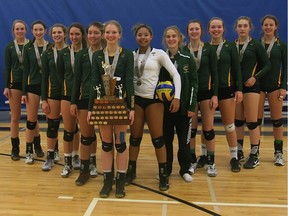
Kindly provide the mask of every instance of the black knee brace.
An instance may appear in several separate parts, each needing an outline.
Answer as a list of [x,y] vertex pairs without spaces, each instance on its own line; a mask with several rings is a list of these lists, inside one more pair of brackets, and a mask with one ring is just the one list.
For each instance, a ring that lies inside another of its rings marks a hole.
[[165,142],[164,144],[164,140],[163,136],[153,139],[152,137],[152,141],[154,148],[158,149],[162,147],[163,145],[164,147]]
[[191,137],[189,138],[195,138],[197,133],[197,128],[193,129],[192,127],[191,132]]
[[126,142],[123,142],[119,144],[115,144],[115,149],[116,147],[117,152],[122,153],[126,150]]
[[81,135],[81,144],[82,144],[86,146],[88,146],[92,144],[92,138],[90,137],[85,137]]
[[258,124],[257,122],[246,122],[246,124],[249,130],[255,130],[253,129],[257,128]]
[[63,136],[63,140],[67,142],[72,142],[73,140],[74,132],[69,132],[65,130],[64,131]]
[[140,146],[141,140],[142,142],[142,137],[136,138],[135,138],[130,135],[129,141],[130,145],[136,147]]
[[276,120],[272,120],[273,127],[277,127],[275,128],[280,127],[283,125],[282,118]]
[[203,131],[203,136],[204,134],[205,139],[209,141],[214,139],[215,137],[215,133],[213,128],[212,130],[208,131]]
[[26,124],[26,128],[30,130],[34,130],[36,128],[37,122],[35,122],[27,121]]
[[262,123],[262,119],[257,119],[257,123],[259,127]]
[[102,149],[104,152],[108,152],[112,151],[113,147],[113,143],[107,143],[103,141],[102,142]]
[[244,125],[245,121],[243,120],[234,119],[236,120],[234,122],[236,127],[242,127]]
[[48,117],[48,126],[47,131],[46,133],[48,138],[57,138],[58,131],[60,123],[60,119],[59,118],[57,119],[49,119]]

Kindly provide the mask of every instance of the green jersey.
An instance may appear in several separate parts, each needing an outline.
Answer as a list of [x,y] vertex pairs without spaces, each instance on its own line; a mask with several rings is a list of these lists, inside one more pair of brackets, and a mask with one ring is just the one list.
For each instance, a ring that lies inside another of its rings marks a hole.
[[[23,87],[22,92],[23,90],[22,94],[25,95],[27,94],[27,85],[41,85],[42,76],[41,71],[41,67],[40,67],[42,63],[41,60],[41,56],[43,52],[43,46],[39,47],[37,47],[39,55],[38,58],[35,51],[34,44],[35,43],[31,42],[26,45],[25,44],[24,55],[24,66],[23,81],[22,85]],[[49,47],[49,43],[47,41],[46,47]]]
[[[270,57],[269,59],[271,63],[271,67],[268,73],[267,73],[262,77],[260,79],[260,86],[261,90],[268,91],[275,90],[280,88],[283,89],[287,89],[287,45],[283,42],[278,39],[277,38],[270,52]],[[265,49],[267,50],[269,45],[270,44],[265,44]]]
[[46,100],[47,98],[60,99],[61,99],[62,86],[61,79],[60,75],[56,67],[56,63],[58,55],[59,55],[59,51],[55,51],[56,47],[55,49],[52,47],[50,47],[43,53],[42,58],[42,72],[41,93],[41,98],[42,100]]
[[[70,97],[72,92],[73,83],[74,73],[75,58],[76,54],[75,52],[71,55],[70,50],[71,52],[71,46],[68,46],[60,51],[57,60],[57,69],[60,75],[61,81],[62,91],[62,95]],[[72,65],[72,61],[73,63],[74,65]]]
[[[257,41],[253,39],[251,39],[246,48],[243,54],[243,57],[241,62],[240,60],[241,69],[243,84],[251,77],[255,77],[256,79],[256,84],[260,83],[259,82],[259,78],[260,78],[270,70],[270,63],[268,57],[264,48],[259,41]],[[244,45],[240,45],[238,49],[239,49],[239,53],[243,46]]]
[[[8,43],[5,49],[5,57],[4,76],[4,86],[5,88],[9,88],[11,83],[22,83],[23,77],[23,63],[24,62],[20,63],[19,58],[17,54],[15,45],[13,40],[12,42]],[[23,50],[24,46],[25,45],[18,45],[20,53],[19,54],[24,56]]]
[[[126,99],[127,105],[130,110],[134,109],[134,85],[133,83],[134,59],[132,51],[122,48],[120,48],[119,58],[115,70],[114,77],[117,77],[116,87],[122,85],[121,89],[123,97]],[[93,103],[96,96],[96,91],[93,89],[97,86],[101,85],[101,96],[105,96],[104,85],[102,79],[102,75],[105,74],[104,69],[102,65],[105,61],[104,50],[100,50],[93,54],[92,72],[92,76],[90,92],[89,105],[89,110],[92,110]],[[115,91],[115,96],[119,98],[119,87]],[[111,58],[109,57],[110,66],[112,64],[114,57]]]
[[239,55],[237,51],[237,49],[234,43],[228,42],[225,40],[223,45],[219,53],[217,53],[217,49],[219,48],[219,45],[213,45],[215,49],[218,60],[218,65],[217,65],[219,80],[219,88],[236,87],[234,88],[238,91],[242,91],[243,88],[242,83],[242,78],[240,66]]
[[[217,58],[215,50],[213,46],[206,42],[202,44],[202,53],[201,57],[200,66],[197,72],[198,72],[198,91],[208,90],[212,90],[213,94],[213,95],[218,96],[218,81],[217,62]],[[188,45],[183,48],[184,51],[190,52]],[[194,55],[197,56],[198,52],[197,50],[195,53],[194,51]]]
[[88,48],[84,48],[78,52],[75,58],[74,69],[74,76],[72,92],[71,97],[71,104],[76,104],[78,100],[89,99],[90,87],[91,80],[92,60],[92,52],[89,56]]

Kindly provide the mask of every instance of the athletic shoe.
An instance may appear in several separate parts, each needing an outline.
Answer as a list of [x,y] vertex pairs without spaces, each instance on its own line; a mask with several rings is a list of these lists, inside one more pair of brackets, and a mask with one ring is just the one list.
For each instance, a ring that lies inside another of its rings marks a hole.
[[160,177],[159,184],[159,190],[164,191],[168,190],[169,188],[169,176],[165,175],[161,175]]
[[197,161],[197,168],[201,168],[205,166],[207,163],[207,156],[205,155],[201,155]]
[[36,146],[34,143],[34,149],[37,157],[44,157],[45,154],[44,153],[40,144]]
[[233,172],[240,172],[241,169],[239,161],[235,158],[233,158],[230,160],[231,170]]
[[197,166],[197,162],[195,163],[191,163],[188,171],[192,174],[194,174],[196,172]]
[[59,162],[60,160],[59,151],[56,151],[55,149],[54,154],[54,162]]
[[126,175],[125,185],[128,185],[132,183],[135,178],[136,180],[136,171],[133,171],[128,169]]
[[245,160],[244,156],[244,152],[242,150],[238,150],[237,153],[237,157],[239,162],[244,162]]
[[62,172],[61,173],[61,177],[65,178],[69,177],[73,170],[73,167],[68,165],[64,165],[64,168]]
[[42,167],[42,171],[50,171],[54,165],[54,160],[49,158],[47,158]]
[[11,158],[13,161],[17,161],[20,160],[19,149],[19,147],[13,147],[11,153]]
[[30,165],[33,164],[34,164],[34,160],[33,153],[29,153],[29,151],[26,155],[25,163]]
[[187,173],[184,173],[182,176],[182,178],[186,181],[184,182],[189,182],[187,183],[192,182],[193,179],[191,175]]
[[90,169],[90,177],[93,178],[97,177],[98,175],[97,169],[95,165],[94,164],[90,164],[89,171]]
[[81,162],[79,157],[80,156],[76,154],[76,156],[75,154],[72,160],[72,163],[74,170],[79,170],[81,166]]
[[207,175],[210,177],[216,177],[217,175],[217,170],[215,166],[215,163],[211,165],[207,165]]
[[85,184],[89,179],[90,177],[90,173],[88,172],[89,173],[80,172],[80,174],[76,181],[75,180],[75,184],[78,186],[81,186]]
[[247,161],[246,162],[243,166],[244,168],[248,169],[252,169],[259,165],[260,163],[258,156],[259,155],[254,154],[250,154]]
[[281,152],[277,152],[274,154],[275,160],[274,164],[277,166],[284,166],[285,165],[285,161],[283,155],[283,153]]

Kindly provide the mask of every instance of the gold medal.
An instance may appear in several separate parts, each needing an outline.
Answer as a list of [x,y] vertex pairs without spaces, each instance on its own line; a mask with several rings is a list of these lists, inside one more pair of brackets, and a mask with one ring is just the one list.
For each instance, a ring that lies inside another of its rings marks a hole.
[[137,84],[137,86],[140,86],[142,84],[140,79],[139,81],[138,79]]

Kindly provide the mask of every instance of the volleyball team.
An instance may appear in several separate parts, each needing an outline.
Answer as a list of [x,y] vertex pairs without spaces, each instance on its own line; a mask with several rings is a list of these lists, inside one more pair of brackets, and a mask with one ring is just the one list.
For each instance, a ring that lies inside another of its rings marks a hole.
[[[11,159],[15,161],[20,160],[20,146],[19,133],[19,124],[21,113],[21,102],[26,103],[27,117],[25,134],[26,142],[26,151],[25,164],[35,163],[34,157],[44,157],[39,131],[38,110],[40,102],[47,121],[47,146],[46,159],[42,167],[42,171],[50,171],[55,162],[59,161],[58,142],[63,142],[64,167],[61,173],[62,178],[69,177],[73,170],[80,170],[79,175],[75,182],[79,186],[84,185],[89,179],[97,176],[96,154],[97,144],[95,129],[89,122],[92,115],[94,99],[105,96],[102,79],[108,65],[112,76],[116,81],[115,96],[122,94],[129,110],[130,125],[97,125],[101,142],[101,158],[104,180],[99,196],[105,198],[109,196],[115,183],[115,196],[120,199],[126,195],[125,187],[133,182],[137,176],[137,160],[139,153],[145,124],[147,124],[158,163],[159,190],[164,191],[169,190],[169,177],[172,173],[173,157],[173,142],[175,133],[178,139],[177,157],[179,165],[179,173],[185,182],[191,182],[193,174],[199,169],[205,167],[208,176],[213,177],[217,176],[215,157],[215,148],[216,138],[214,130],[214,116],[217,106],[220,111],[230,155],[231,172],[240,172],[242,166],[247,169],[252,169],[259,165],[260,130],[263,117],[265,100],[268,100],[273,127],[274,143],[274,162],[276,166],[284,166],[283,145],[283,129],[282,110],[287,88],[287,46],[277,35],[279,24],[277,18],[272,15],[267,15],[261,19],[262,35],[260,39],[251,38],[253,27],[250,17],[242,16],[235,21],[234,28],[239,37],[230,42],[225,39],[225,26],[223,20],[217,17],[212,18],[208,24],[209,41],[205,42],[201,39],[204,31],[202,24],[199,20],[190,20],[186,27],[187,41],[177,26],[169,26],[164,31],[162,41],[163,49],[151,47],[153,32],[150,26],[139,23],[132,28],[138,46],[133,52],[121,46],[122,27],[118,21],[110,20],[105,23],[93,22],[85,29],[80,23],[72,23],[68,29],[62,24],[58,23],[50,28],[51,43],[44,39],[48,29],[43,21],[37,19],[31,26],[33,40],[26,39],[27,25],[23,20],[15,20],[12,27],[14,38],[6,47],[5,52],[4,90],[3,94],[8,98],[11,112]],[[171,80],[175,87],[175,95],[172,100],[163,102],[157,97],[155,90],[158,82]],[[196,137],[198,125],[198,118],[201,119],[201,154],[196,156]],[[245,123],[249,131],[250,152],[244,158],[244,127]],[[64,126],[63,138],[57,137],[61,118]],[[126,136],[128,126],[130,130],[129,144],[127,147]],[[68,45],[66,35],[72,43]]]

